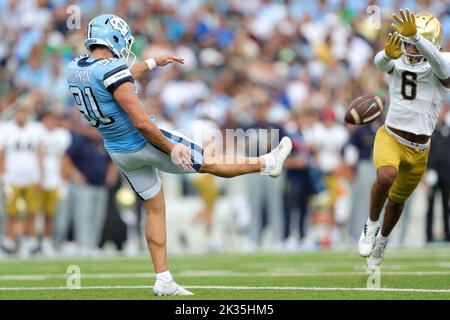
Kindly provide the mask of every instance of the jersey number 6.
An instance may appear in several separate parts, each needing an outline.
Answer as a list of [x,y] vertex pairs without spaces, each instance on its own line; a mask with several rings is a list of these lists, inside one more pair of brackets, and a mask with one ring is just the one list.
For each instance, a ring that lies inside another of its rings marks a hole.
[[416,82],[417,78],[417,74],[409,71],[404,71],[402,74],[401,94],[405,100],[413,100],[416,98],[417,84]]
[[[91,125],[98,128],[100,124],[104,125],[108,125],[114,123],[114,119],[111,117],[105,117],[102,113],[96,99],[95,98],[90,87],[84,87],[84,95],[80,88],[72,85],[69,89],[73,95],[80,112],[82,113],[84,117]],[[85,96],[89,102],[90,109],[86,103]]]

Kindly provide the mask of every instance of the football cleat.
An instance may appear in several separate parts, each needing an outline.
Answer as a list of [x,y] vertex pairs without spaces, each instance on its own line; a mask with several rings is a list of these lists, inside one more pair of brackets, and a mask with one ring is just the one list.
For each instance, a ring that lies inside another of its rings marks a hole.
[[289,155],[292,149],[292,142],[290,138],[288,137],[283,137],[277,147],[271,151],[271,154],[273,154],[276,160],[276,164],[274,168],[270,172],[269,170],[269,175],[273,178],[275,178],[281,175],[284,163],[286,159]]
[[358,244],[358,248],[359,254],[363,257],[369,257],[371,254],[374,247],[376,241],[376,237],[380,229],[378,225],[370,227],[366,223],[361,234]]
[[20,258],[27,258],[31,256],[36,254],[39,250],[39,246],[36,238],[32,237],[32,238],[27,237],[23,237],[21,241],[20,246],[18,250],[18,254]]
[[156,280],[155,284],[153,287],[153,295],[156,296],[188,296],[193,295],[193,293],[185,289],[179,285],[174,282],[176,281],[172,281],[168,283],[164,283],[164,282],[160,280]]
[[377,239],[372,253],[367,259],[367,272],[374,272],[380,265],[382,261],[384,254],[385,248],[387,244],[387,240],[383,240]]
[[53,244],[51,240],[47,238],[44,238],[42,242],[42,253],[47,257],[53,257],[55,256],[55,252],[53,246]]
[[1,251],[9,255],[16,253],[17,249],[15,241],[9,238],[5,238],[3,242],[0,246]]

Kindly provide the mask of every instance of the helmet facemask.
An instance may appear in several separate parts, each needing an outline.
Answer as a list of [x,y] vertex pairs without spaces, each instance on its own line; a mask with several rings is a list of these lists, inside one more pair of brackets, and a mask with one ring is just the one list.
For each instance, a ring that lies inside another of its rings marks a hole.
[[136,56],[132,50],[131,49],[132,46],[134,42],[134,38],[135,37],[131,36],[127,38],[124,37],[125,45],[126,43],[125,48],[124,48],[120,51],[121,57],[125,62],[130,69],[135,63],[136,61]]
[[409,39],[402,37],[402,48],[404,59],[407,63],[411,64],[415,64],[420,63],[424,61],[424,57],[416,47]]

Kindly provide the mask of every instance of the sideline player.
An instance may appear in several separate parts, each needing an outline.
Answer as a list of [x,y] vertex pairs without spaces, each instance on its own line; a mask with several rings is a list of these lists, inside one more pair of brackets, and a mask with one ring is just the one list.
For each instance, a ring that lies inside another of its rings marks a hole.
[[[370,215],[361,234],[358,247],[360,256],[367,257],[367,271],[374,271],[380,266],[389,235],[400,218],[405,202],[417,186],[426,169],[431,137],[436,125],[440,108],[449,91],[450,85],[450,53],[440,52],[443,33],[439,19],[427,13],[414,14],[408,10],[400,10],[400,17],[393,13],[393,17],[398,24],[391,25],[397,32],[388,36],[385,49],[377,54],[374,60],[376,67],[389,75],[389,90],[390,104],[385,125],[379,128],[375,139],[373,157],[377,178],[371,192]],[[384,223],[380,226],[380,213],[385,204]]]
[[[5,124],[3,129],[5,134],[2,138],[2,153],[1,157],[4,165],[0,166],[4,168],[4,177],[6,188],[6,210],[7,214],[6,225],[6,236],[2,244],[2,249],[10,253],[15,253],[18,247],[20,256],[25,257],[37,251],[38,247],[35,226],[35,219],[39,206],[39,196],[42,168],[42,155],[40,145],[40,137],[42,132],[42,128],[40,124],[32,121],[28,121],[28,113],[25,109],[21,108],[16,113],[14,120]],[[22,200],[26,207],[25,228],[25,234],[22,238],[19,246],[20,230],[20,220],[18,216],[20,209],[18,205],[19,199]]]
[[41,116],[43,127],[43,133],[41,139],[42,152],[43,156],[42,191],[41,208],[45,217],[44,228],[44,236],[42,242],[42,251],[45,256],[53,256],[54,252],[52,238],[54,216],[57,208],[59,196],[59,191],[62,181],[62,158],[65,152],[70,145],[71,141],[71,136],[68,130],[59,126],[59,118],[54,112],[47,112]]
[[166,242],[165,202],[158,170],[174,173],[209,173],[223,177],[230,177],[261,171],[274,177],[281,175],[284,162],[291,150],[292,144],[290,138],[283,138],[278,146],[270,153],[257,158],[235,158],[232,164],[224,164],[213,161],[213,156],[205,152],[201,147],[175,132],[160,130],[153,120],[146,114],[135,92],[134,80],[156,66],[163,66],[174,62],[183,63],[184,59],[170,55],[158,57],[134,64],[135,56],[131,50],[133,39],[129,26],[123,19],[114,15],[106,14],[94,18],[88,25],[85,46],[90,54],[76,58],[68,65],[68,86],[84,118],[93,125],[104,139],[105,147],[113,160],[122,171],[140,198],[147,213],[146,236],[156,275],[153,293],[158,296],[169,295],[193,295],[174,282],[168,268]]

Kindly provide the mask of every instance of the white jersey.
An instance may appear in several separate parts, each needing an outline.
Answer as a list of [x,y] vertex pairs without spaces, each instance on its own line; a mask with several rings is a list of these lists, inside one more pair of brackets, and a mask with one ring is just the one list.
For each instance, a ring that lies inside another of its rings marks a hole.
[[335,124],[332,126],[327,128],[324,124],[319,123],[311,128],[311,132],[308,132],[305,137],[306,141],[314,146],[318,151],[317,159],[319,168],[326,173],[330,173],[337,169],[341,160],[342,160],[341,153],[342,149],[348,141],[349,137],[348,131],[341,124]]
[[[394,60],[395,66],[393,71],[389,76],[389,86],[390,104],[386,120],[388,126],[418,135],[424,135],[431,136],[435,128],[437,122],[440,109],[449,91],[439,80],[433,71],[429,63],[427,61],[414,65],[408,64],[401,59]],[[443,53],[446,60],[450,65],[450,53]]]
[[41,175],[38,157],[38,148],[40,144],[40,140],[42,135],[42,125],[38,123],[32,122],[27,123],[24,127],[20,127],[14,122],[7,122],[2,127],[2,136],[1,146],[5,156],[5,183],[20,187],[27,186],[38,183]]
[[44,159],[44,171],[42,183],[42,187],[46,190],[53,189],[57,189],[60,185],[62,177],[61,175],[62,167],[61,165],[62,161],[62,157],[70,145],[71,143],[71,136],[69,131],[61,127],[51,131],[45,128],[44,127],[42,138],[42,147]]

